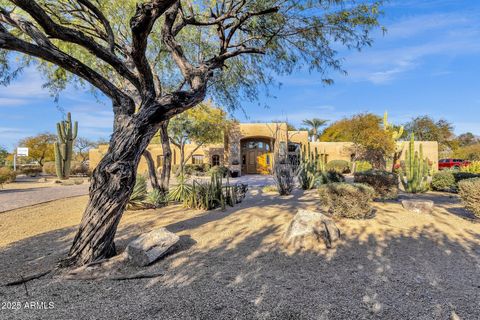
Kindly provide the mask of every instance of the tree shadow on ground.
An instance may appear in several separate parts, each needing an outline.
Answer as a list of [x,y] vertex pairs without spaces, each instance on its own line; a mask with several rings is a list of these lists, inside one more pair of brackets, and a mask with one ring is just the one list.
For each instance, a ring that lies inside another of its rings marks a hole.
[[[359,222],[354,229],[342,224],[346,232],[335,250],[328,250],[322,245],[315,251],[289,251],[280,243],[288,220],[300,208],[311,208],[316,202],[302,198],[302,192],[273,203],[270,196],[259,193],[239,206],[223,212],[212,211],[189,217],[180,222],[171,222],[182,218],[181,213],[167,213],[163,224],[169,229],[185,236],[178,248],[162,260],[146,268],[150,272],[162,272],[164,276],[154,279],[116,282],[110,281],[60,281],[47,277],[30,282],[30,294],[39,301],[55,300],[57,307],[48,314],[56,319],[70,319],[73,313],[84,318],[115,319],[448,319],[454,311],[462,319],[475,319],[480,313],[480,239],[473,226],[462,238],[446,233],[439,226],[450,223],[443,214],[438,214],[438,223],[403,229],[386,224],[381,232],[371,231],[370,224],[388,220],[388,216],[399,212],[380,212],[374,220]],[[31,268],[43,262],[51,263],[69,247],[73,230],[66,228],[20,241],[0,250],[0,261],[7,261],[11,269],[24,263]],[[159,218],[127,225],[119,229],[118,242],[124,243],[139,231],[157,226]],[[2,299],[25,299],[23,287],[0,288]],[[141,213],[129,213],[131,220],[138,219]]]

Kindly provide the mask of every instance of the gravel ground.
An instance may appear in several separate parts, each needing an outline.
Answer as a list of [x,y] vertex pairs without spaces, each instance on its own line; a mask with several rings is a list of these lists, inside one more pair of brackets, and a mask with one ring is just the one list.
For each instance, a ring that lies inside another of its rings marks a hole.
[[[26,286],[0,287],[0,302],[20,302],[20,310],[0,309],[0,319],[450,319],[454,314],[463,319],[480,319],[480,223],[462,209],[457,197],[444,194],[424,195],[436,202],[435,212],[429,216],[405,212],[398,202],[376,203],[376,216],[370,220],[358,221],[345,219],[337,223],[343,232],[343,239],[335,250],[326,250],[323,246],[314,251],[293,252],[285,250],[280,244],[281,237],[297,208],[315,209],[316,192],[297,192],[292,196],[282,198],[253,189],[244,203],[226,211],[198,212],[173,206],[158,210],[127,212],[122,220],[117,237],[117,245],[121,250],[134,236],[162,225],[181,236],[181,242],[168,257],[144,269],[149,272],[162,272],[163,276],[152,279],[117,281],[106,280],[86,281],[61,280],[51,275],[29,282]],[[66,253],[86,202],[86,197],[76,197],[0,214],[2,235],[0,245],[0,283],[25,275],[50,268]],[[43,310],[25,308],[24,302],[53,303],[53,309]]]

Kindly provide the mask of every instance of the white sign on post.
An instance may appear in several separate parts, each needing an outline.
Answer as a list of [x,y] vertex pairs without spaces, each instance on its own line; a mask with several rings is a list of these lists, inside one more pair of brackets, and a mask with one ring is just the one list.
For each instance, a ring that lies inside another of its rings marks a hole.
[[28,153],[29,149],[25,147],[18,147],[17,150],[17,156],[21,156],[28,157]]

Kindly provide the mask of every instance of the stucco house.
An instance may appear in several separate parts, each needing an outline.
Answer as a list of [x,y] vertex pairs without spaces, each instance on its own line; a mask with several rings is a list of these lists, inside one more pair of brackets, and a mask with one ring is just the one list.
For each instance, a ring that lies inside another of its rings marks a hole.
[[[236,123],[229,132],[225,134],[224,142],[220,144],[203,146],[196,151],[187,163],[196,164],[224,165],[237,175],[254,174],[260,173],[265,166],[272,168],[274,152],[293,154],[298,154],[303,146],[309,144],[308,131],[289,131],[286,123]],[[319,154],[324,154],[327,162],[333,160],[341,160],[352,161],[352,144],[347,142],[310,142],[311,149],[316,148]],[[419,141],[414,143],[417,150],[422,143],[425,156],[432,162],[435,168],[438,163],[438,143],[434,141]],[[108,145],[101,145],[96,149],[90,149],[90,165],[92,169],[98,164],[101,158],[108,149]],[[161,168],[163,161],[163,152],[160,144],[150,144],[148,148],[154,160],[156,168]],[[180,150],[172,144],[172,165],[178,165],[180,160]],[[189,144],[184,147],[186,156],[196,148],[196,144]],[[139,168],[139,172],[147,172],[147,164],[142,158]],[[398,142],[400,148],[405,148],[409,143]]]

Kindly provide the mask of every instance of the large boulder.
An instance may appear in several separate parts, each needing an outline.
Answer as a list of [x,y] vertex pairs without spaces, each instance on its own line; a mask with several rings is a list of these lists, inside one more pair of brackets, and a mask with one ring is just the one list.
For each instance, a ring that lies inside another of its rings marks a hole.
[[403,207],[407,210],[416,213],[431,213],[433,210],[434,206],[434,202],[430,200],[402,200],[401,202]]
[[334,247],[335,243],[340,237],[340,231],[332,219],[319,212],[304,210],[300,209],[294,217],[289,226],[284,236],[284,240],[287,246],[292,246],[295,248],[315,248],[323,241],[328,248]]
[[140,236],[129,244],[126,249],[126,251],[130,261],[137,266],[145,266],[152,263],[161,257],[174,245],[179,241],[179,237],[173,233],[164,228],[160,228]]

